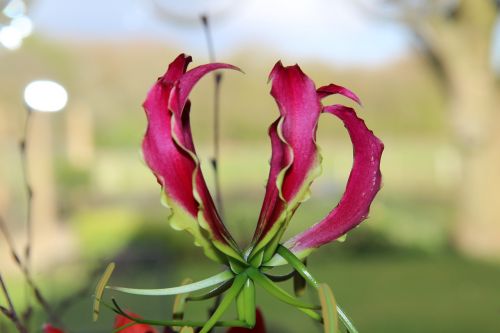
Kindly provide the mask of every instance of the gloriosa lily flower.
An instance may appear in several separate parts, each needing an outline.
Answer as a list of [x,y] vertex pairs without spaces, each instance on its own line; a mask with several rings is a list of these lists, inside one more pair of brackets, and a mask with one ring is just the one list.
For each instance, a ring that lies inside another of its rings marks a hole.
[[[340,104],[322,105],[323,98],[338,93],[359,104],[360,100],[352,91],[334,84],[316,88],[314,83],[297,65],[286,67],[279,61],[271,72],[269,79],[272,84],[271,93],[279,107],[280,115],[270,126],[269,132],[272,148],[269,176],[262,208],[250,247],[245,250],[240,249],[221,220],[202,174],[190,128],[190,107],[189,94],[197,82],[204,76],[213,71],[225,69],[240,70],[230,64],[212,63],[186,70],[192,58],[181,53],[169,66],[166,72],[151,88],[143,105],[148,119],[148,127],[142,144],[144,159],[162,187],[163,199],[171,210],[170,223],[175,230],[185,230],[194,236],[195,244],[202,247],[207,257],[226,265],[228,270],[205,280],[181,287],[154,290],[108,287],[118,291],[146,295],[162,295],[186,293],[217,286],[208,296],[217,295],[228,289],[226,296],[212,318],[201,325],[206,333],[215,325],[228,326],[217,321],[233,298],[237,298],[241,326],[251,327],[255,324],[254,281],[285,302],[293,305],[314,319],[326,321],[324,309],[330,299],[328,289],[314,279],[302,262],[313,250],[344,235],[367,217],[370,205],[380,188],[381,180],[380,166],[383,144],[356,114],[354,109]],[[308,198],[310,185],[321,174],[321,156],[316,140],[316,131],[321,114],[333,115],[342,121],[348,132],[353,146],[353,164],[344,194],[336,207],[320,221],[308,229],[283,243],[282,237],[295,211]],[[318,307],[304,303],[279,288],[265,272],[275,266],[289,263],[312,286],[320,292],[322,314],[315,312]],[[356,331],[340,310],[340,318],[352,333]],[[338,310],[334,309],[332,316],[336,318]]]

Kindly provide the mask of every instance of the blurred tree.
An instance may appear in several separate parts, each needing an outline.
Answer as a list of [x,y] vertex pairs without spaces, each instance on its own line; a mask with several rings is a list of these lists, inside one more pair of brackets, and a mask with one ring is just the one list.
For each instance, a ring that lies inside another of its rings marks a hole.
[[411,30],[422,52],[443,86],[449,109],[449,122],[453,136],[453,141],[461,157],[462,165],[462,172],[456,193],[456,203],[457,223],[454,232],[454,240],[459,249],[472,256],[500,258],[500,111],[498,107],[500,100],[500,86],[493,69],[491,57],[495,23],[497,18],[500,2],[493,0],[382,0],[375,10],[379,13],[401,22]]

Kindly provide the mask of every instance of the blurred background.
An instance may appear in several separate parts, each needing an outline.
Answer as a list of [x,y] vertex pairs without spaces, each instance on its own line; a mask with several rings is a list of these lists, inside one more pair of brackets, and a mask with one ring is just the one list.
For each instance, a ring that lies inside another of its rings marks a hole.
[[[32,274],[37,284],[54,307],[70,332],[109,332],[113,317],[106,311],[98,323],[91,323],[91,292],[106,262],[117,261],[113,284],[151,288],[177,285],[185,276],[197,281],[221,270],[192,245],[191,236],[171,230],[166,221],[168,212],[160,203],[160,188],[140,157],[140,144],[147,123],[141,105],[149,88],[176,55],[183,52],[193,56],[195,66],[209,61],[209,53],[200,15],[207,14],[210,20],[216,59],[240,66],[246,74],[224,72],[221,89],[221,141],[220,174],[226,224],[243,247],[250,241],[263,197],[270,153],[267,127],[279,115],[266,78],[277,59],[287,65],[298,64],[319,86],[333,82],[348,87],[360,96],[365,106],[357,112],[386,145],[382,166],[384,186],[372,206],[369,219],[348,235],[346,242],[327,245],[310,257],[309,266],[317,278],[331,285],[337,298],[361,332],[500,332],[500,117],[500,44],[499,1],[485,0],[388,0],[384,1],[298,0],[186,0],[124,0],[118,1],[0,0],[0,213],[7,223],[17,250],[21,253],[26,245],[28,202],[20,148],[27,114],[23,92],[29,82],[42,79],[55,80],[67,89],[69,103],[59,112],[31,112],[26,153],[29,179],[34,194],[32,204]],[[342,125],[333,118],[323,117],[317,138],[324,157],[324,173],[314,184],[312,198],[301,206],[290,225],[290,236],[322,218],[336,205],[343,191],[352,161],[351,144]],[[213,80],[207,76],[192,93],[192,126],[207,183],[214,184],[209,161],[213,155],[212,128]],[[305,317],[262,292],[257,295],[270,332],[320,332],[320,328]],[[20,312],[30,300],[21,271],[12,262],[5,237],[0,237],[0,269]],[[119,297],[127,308],[154,318],[167,318],[171,311],[171,298]],[[48,318],[37,304],[32,318],[33,332]],[[210,303],[189,306],[188,316],[203,318]],[[0,332],[15,331],[5,319],[0,317]],[[331,102],[350,103],[336,96]]]

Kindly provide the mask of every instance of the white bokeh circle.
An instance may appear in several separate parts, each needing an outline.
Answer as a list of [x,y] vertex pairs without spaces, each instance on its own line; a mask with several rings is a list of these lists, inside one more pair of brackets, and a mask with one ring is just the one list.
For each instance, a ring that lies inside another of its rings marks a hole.
[[35,111],[46,112],[56,112],[61,110],[66,106],[68,99],[68,95],[66,89],[61,85],[53,81],[47,80],[36,80],[38,81],[33,81],[27,85],[24,91],[24,101],[28,107]]

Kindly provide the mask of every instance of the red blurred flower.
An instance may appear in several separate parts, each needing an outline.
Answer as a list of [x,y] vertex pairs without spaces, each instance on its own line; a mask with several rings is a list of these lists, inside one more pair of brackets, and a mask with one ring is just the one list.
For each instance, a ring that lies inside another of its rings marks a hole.
[[65,333],[62,330],[54,327],[50,324],[44,324],[43,328],[43,332],[46,333]]
[[[156,329],[149,325],[136,323],[134,325],[127,327],[120,331],[122,333],[157,333]],[[130,319],[126,317],[121,315],[117,315],[115,318],[114,328],[116,329],[132,323],[134,322]],[[127,314],[132,317],[136,318],[140,318],[139,316],[131,312],[127,311],[126,312]]]

